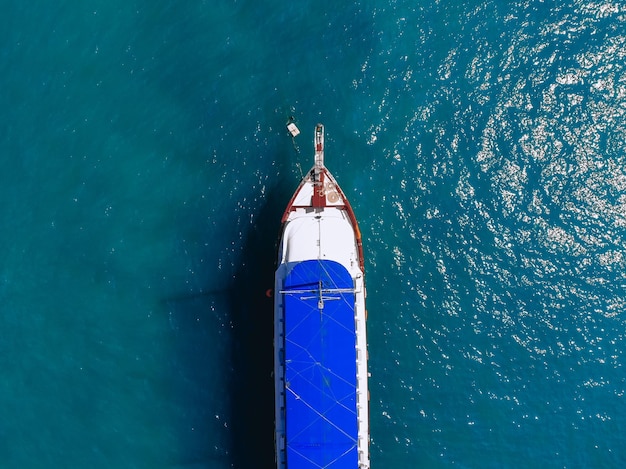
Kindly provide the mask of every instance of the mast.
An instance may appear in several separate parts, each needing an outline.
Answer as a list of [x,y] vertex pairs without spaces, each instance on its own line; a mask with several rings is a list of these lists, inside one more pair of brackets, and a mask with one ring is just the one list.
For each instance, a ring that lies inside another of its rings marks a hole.
[[315,138],[315,164],[316,170],[324,167],[324,126],[318,123],[316,126],[314,140]]
[[315,152],[314,161],[314,166],[312,172],[312,178],[314,186],[314,191],[312,199],[312,206],[316,208],[321,208],[326,206],[326,195],[324,185],[324,177],[325,173],[324,169],[324,126],[320,123],[318,123],[315,128],[314,141]]

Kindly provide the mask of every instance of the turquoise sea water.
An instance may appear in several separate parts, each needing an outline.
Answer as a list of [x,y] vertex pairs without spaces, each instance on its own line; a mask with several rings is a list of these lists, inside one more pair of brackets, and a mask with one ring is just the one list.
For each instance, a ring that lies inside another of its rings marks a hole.
[[[312,162],[312,130],[318,120],[327,126],[327,163],[352,201],[365,239],[370,341],[372,467],[622,467],[626,460],[623,439],[626,423],[624,351],[626,292],[626,7],[622,2],[486,1],[359,1],[343,7],[334,2],[158,1],[8,2],[0,19],[0,158],[1,233],[0,292],[0,466],[10,468],[88,467],[95,468],[265,468],[273,463],[272,312],[264,293],[272,283],[274,246],[280,215],[302,173]],[[293,144],[283,126],[292,114],[303,133]]]

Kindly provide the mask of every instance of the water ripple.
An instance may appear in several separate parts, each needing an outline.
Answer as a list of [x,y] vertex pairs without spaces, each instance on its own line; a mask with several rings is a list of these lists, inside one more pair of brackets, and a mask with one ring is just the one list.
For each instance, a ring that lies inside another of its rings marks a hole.
[[[483,4],[451,13],[438,21],[462,18],[447,49],[439,47],[436,54],[403,52],[401,47],[390,47],[397,55],[371,52],[363,68],[368,74],[386,62],[389,82],[371,97],[371,123],[362,137],[381,154],[391,189],[379,198],[382,216],[375,218],[373,257],[389,251],[390,265],[376,264],[377,274],[399,294],[382,302],[380,312],[385,315],[383,341],[394,361],[381,368],[380,387],[395,390],[397,401],[376,403],[385,411],[380,424],[390,430],[393,440],[382,438],[373,447],[387,443],[403,446],[410,455],[420,440],[429,442],[427,460],[465,461],[481,452],[450,441],[458,436],[463,441],[489,441],[506,454],[527,457],[528,450],[509,442],[524,438],[558,441],[563,433],[586,448],[603,448],[603,463],[614,463],[621,443],[611,433],[625,421],[616,407],[625,390],[623,340],[626,273],[626,78],[626,10],[617,3],[581,3],[554,6],[528,0],[510,5]],[[568,457],[572,442],[545,447],[533,445],[534,456],[556,458],[565,465],[585,463],[584,458]],[[419,36],[422,48],[440,42],[445,36],[424,25]],[[398,11],[394,27],[402,33],[421,12]],[[421,429],[412,434],[397,417],[413,409],[403,422]],[[391,128],[405,128],[395,139],[389,135]],[[380,160],[371,169],[380,171]]]

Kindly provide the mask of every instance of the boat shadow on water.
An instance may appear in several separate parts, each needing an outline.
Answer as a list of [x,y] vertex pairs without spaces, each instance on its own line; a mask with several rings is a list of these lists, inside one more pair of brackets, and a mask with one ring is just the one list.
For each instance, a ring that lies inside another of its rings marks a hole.
[[276,251],[282,210],[292,188],[285,185],[269,190],[263,204],[254,215],[254,222],[247,228],[239,264],[228,288],[166,299],[178,356],[172,363],[174,393],[179,403],[176,409],[180,443],[179,454],[184,456],[172,467],[181,468],[227,467],[238,468],[275,468],[274,449],[273,313],[273,300],[269,294],[273,287]]
[[277,242],[282,211],[291,188],[277,186],[269,192],[264,204],[256,215],[247,235],[239,268],[235,276],[231,293],[230,311],[233,324],[232,360],[233,372],[231,386],[231,406],[230,415],[233,426],[232,461],[235,468],[270,468],[275,466],[274,455],[274,397],[273,360],[273,300],[270,294],[273,287]]

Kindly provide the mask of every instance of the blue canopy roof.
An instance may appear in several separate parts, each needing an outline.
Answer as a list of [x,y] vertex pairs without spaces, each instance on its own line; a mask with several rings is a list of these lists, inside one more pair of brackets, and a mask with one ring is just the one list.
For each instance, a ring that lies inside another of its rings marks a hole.
[[353,281],[348,271],[339,263],[327,260],[311,260],[298,263],[286,277],[284,285],[286,411],[286,454],[288,468],[358,468],[358,428],[356,398],[356,342]]

